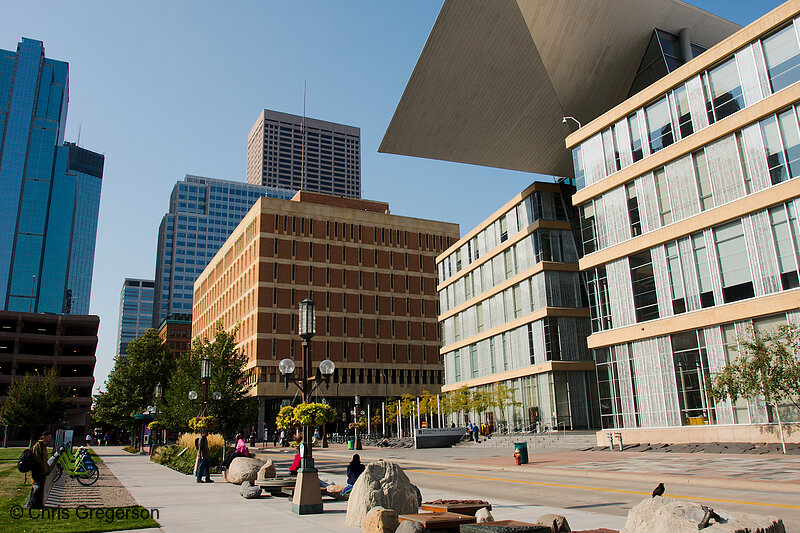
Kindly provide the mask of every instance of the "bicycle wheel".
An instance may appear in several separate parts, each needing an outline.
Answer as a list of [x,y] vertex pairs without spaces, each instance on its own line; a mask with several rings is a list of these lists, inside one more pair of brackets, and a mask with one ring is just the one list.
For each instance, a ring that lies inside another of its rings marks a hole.
[[77,481],[81,484],[86,486],[94,484],[99,478],[99,470],[96,466],[92,465],[92,467],[88,467],[76,473]]
[[54,481],[56,481],[60,478],[63,473],[63,469],[62,465],[58,462],[56,462],[53,468],[55,471],[54,477]]

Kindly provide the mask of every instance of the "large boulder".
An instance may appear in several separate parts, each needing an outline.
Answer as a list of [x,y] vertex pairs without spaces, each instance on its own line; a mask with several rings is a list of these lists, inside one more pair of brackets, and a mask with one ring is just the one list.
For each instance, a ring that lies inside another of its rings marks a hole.
[[393,510],[380,507],[374,507],[368,512],[363,521],[362,529],[363,533],[394,533],[398,526],[398,519],[397,514]]
[[277,471],[275,466],[272,460],[268,459],[259,469],[257,475],[257,480],[261,480],[272,479],[277,477]]
[[416,513],[418,509],[418,503],[417,494],[413,489],[409,479],[398,465],[381,459],[375,462],[367,464],[364,471],[359,477],[354,485],[349,497],[345,524],[352,527],[361,528],[364,518],[373,507],[381,507],[392,510],[398,515]]
[[419,508],[422,504],[422,497],[420,489],[415,485],[411,483],[411,487],[414,492],[415,492],[417,501],[417,505]]
[[[700,504],[688,501],[681,501],[666,497],[646,498],[629,511],[625,526],[620,533],[636,533],[644,531],[650,533],[697,533],[699,524],[706,513]],[[730,512],[714,509],[723,521],[711,521],[708,531],[715,533],[785,533],[785,528],[781,519],[775,516],[759,515]]]
[[255,486],[250,482],[244,481],[241,485],[240,494],[243,498],[248,499],[255,499],[260,497],[262,491],[261,487]]
[[263,461],[257,459],[245,457],[237,457],[233,459],[225,473],[225,479],[230,483],[240,485],[244,482],[254,482],[257,478],[259,470],[263,463]]
[[538,517],[536,524],[551,527],[555,526],[554,531],[559,533],[564,532],[572,532],[565,516],[554,514],[546,514]]

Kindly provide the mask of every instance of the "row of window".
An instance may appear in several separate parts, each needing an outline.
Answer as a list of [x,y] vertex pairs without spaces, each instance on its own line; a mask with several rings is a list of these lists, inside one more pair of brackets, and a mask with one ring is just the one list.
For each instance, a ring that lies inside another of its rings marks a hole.
[[535,191],[500,217],[494,222],[452,253],[440,261],[437,266],[440,284],[443,283],[452,276],[487,254],[504,242],[536,221],[541,219],[554,220],[567,220],[567,213],[562,194],[548,191]]
[[[760,295],[800,287],[800,240],[795,202],[789,202],[679,239],[654,248],[638,252],[614,264],[616,268],[627,260],[636,322],[641,322],[737,301]],[[624,317],[622,310],[617,317],[613,316],[607,264],[586,270],[587,289],[593,332],[629,325],[632,321]],[[715,288],[716,272],[719,280]],[[753,239],[753,244],[748,245],[748,239]],[[659,286],[663,288],[659,297]]]
[[577,190],[581,189],[610,175],[758,101],[795,83],[800,80],[800,48],[795,21],[767,37],[748,46],[672,90],[573,149],[573,159]]
[[[800,176],[800,124],[798,120],[798,107],[794,106],[771,115],[757,123],[672,162],[667,165],[585,203],[579,209],[583,253],[587,254],[669,224],[779,183]],[[627,221],[619,213],[620,209],[627,212]],[[643,219],[646,212],[655,213],[648,219]]]

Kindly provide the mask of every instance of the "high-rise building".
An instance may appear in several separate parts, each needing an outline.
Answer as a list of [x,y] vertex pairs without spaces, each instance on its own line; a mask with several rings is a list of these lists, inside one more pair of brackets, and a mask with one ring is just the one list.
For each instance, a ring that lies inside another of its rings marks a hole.
[[[491,424],[503,431],[525,431],[557,427],[569,429],[599,427],[599,421],[594,364],[583,340],[589,333],[589,314],[582,291],[578,268],[578,253],[569,221],[569,196],[574,188],[562,184],[535,182],[442,253],[437,260],[443,361],[445,376],[444,392],[464,387],[498,397],[501,385],[518,404],[491,407],[484,413],[470,413],[469,418]],[[464,421],[456,417],[454,422],[461,426]]]
[[16,53],[0,50],[0,309],[35,312],[88,314],[104,156],[64,142],[68,95],[68,63],[45,58],[42,42],[23,38]]
[[249,133],[248,142],[246,179],[248,183],[269,186],[309,191],[354,198],[361,198],[360,128],[264,109]]
[[[320,391],[341,414],[351,412],[354,395],[360,395],[362,409],[375,411],[387,397],[405,394],[438,393],[442,383],[437,321],[435,257],[458,239],[458,225],[388,214],[388,203],[338,197],[301,191],[290,201],[261,197],[196,280],[192,332],[195,337],[211,338],[218,320],[228,332],[238,324],[237,345],[248,358],[246,365],[250,393],[260,399],[259,429],[265,420],[273,420],[283,401],[291,400],[295,393],[285,388],[277,366],[282,359],[291,358],[301,366],[302,344],[298,332],[298,303],[309,297],[316,303],[316,335],[310,340],[315,366],[328,357],[337,367],[329,389]],[[344,421],[339,419],[336,431],[345,429]]]
[[[800,3],[788,1],[743,29],[682,2],[651,0],[576,3],[521,0],[499,3],[495,18],[482,16],[485,3],[446,1],[384,139],[382,150],[575,177],[576,191],[572,198],[580,217],[573,230],[577,235],[591,318],[591,333],[585,340],[595,359],[602,427],[622,432],[625,443],[778,440],[777,432],[767,427],[780,415],[784,422],[800,420],[800,411],[794,405],[768,406],[762,401],[715,402],[707,389],[707,379],[738,357],[741,341],[783,324],[800,324],[797,301],[800,288],[800,179],[800,39]],[[452,134],[444,138],[432,135],[444,127]],[[565,30],[582,38],[563,40]]]
[[171,193],[168,213],[164,215],[159,229],[155,278],[155,295],[151,326],[157,328],[168,314],[191,314],[194,281],[251,207],[262,196],[286,199],[293,197],[294,191],[279,188],[187,175],[184,180],[176,183]]
[[120,314],[118,332],[117,352],[118,356],[125,356],[127,352],[127,346],[134,339],[142,335],[145,330],[152,328],[153,305],[154,295],[154,280],[148,280],[125,278],[120,294]]

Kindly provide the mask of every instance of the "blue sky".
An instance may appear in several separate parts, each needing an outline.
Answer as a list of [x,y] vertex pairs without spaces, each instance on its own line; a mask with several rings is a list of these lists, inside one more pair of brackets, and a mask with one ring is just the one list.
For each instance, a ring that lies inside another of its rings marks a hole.
[[[169,193],[175,182],[190,174],[244,181],[247,135],[263,107],[300,115],[303,110],[303,83],[308,81],[306,115],[362,128],[362,197],[389,202],[394,214],[457,222],[464,234],[534,180],[531,174],[377,153],[377,149],[440,8],[441,0],[383,0],[157,1],[121,2],[107,1],[41,2],[7,2],[0,11],[0,49],[14,50],[22,37],[43,40],[46,56],[70,63],[70,97],[66,139],[75,142],[80,128],[80,145],[106,156],[90,312],[101,316],[94,390],[101,386],[112,366],[117,334],[120,290],[124,277],[154,278],[157,227],[168,206]],[[740,24],[746,24],[782,3],[776,0],[697,0],[689,2]]]

